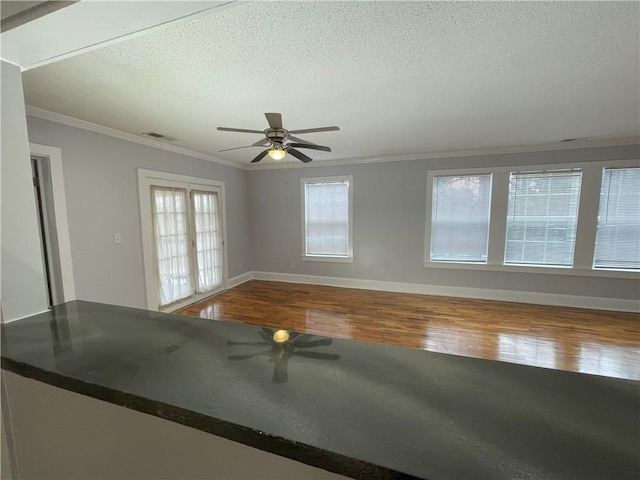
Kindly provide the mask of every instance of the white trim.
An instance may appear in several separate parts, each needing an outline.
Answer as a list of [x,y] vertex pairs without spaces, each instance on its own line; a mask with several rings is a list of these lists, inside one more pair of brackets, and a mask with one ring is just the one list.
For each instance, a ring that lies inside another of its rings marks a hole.
[[[143,253],[143,259],[145,282],[146,300],[147,310],[159,311],[159,305],[158,295],[155,284],[152,230],[153,232],[150,193],[150,187],[152,183],[157,184],[164,182],[179,182],[185,184],[189,192],[192,187],[214,187],[220,189],[220,203],[222,214],[223,246],[223,267],[222,288],[218,291],[211,293],[207,292],[205,296],[214,295],[228,288],[228,254],[226,204],[225,183],[222,181],[138,168],[138,186],[140,219]],[[194,298],[187,300],[162,311],[172,312],[193,303]]]
[[[303,261],[329,262],[344,263],[352,263],[354,255],[353,246],[353,223],[354,219],[353,210],[353,175],[341,175],[339,176],[309,177],[300,179],[301,205],[301,256]],[[308,184],[337,183],[345,181],[348,185],[348,251],[346,256],[316,255],[308,255],[306,251],[306,191],[305,186]]]
[[309,255],[302,255],[301,258],[302,261],[320,262],[341,263],[353,263],[353,256],[331,256]]
[[478,149],[411,154],[407,155],[393,155],[378,157],[367,157],[330,160],[319,160],[309,163],[285,160],[274,163],[263,162],[254,164],[241,164],[204,153],[129,133],[40,108],[34,106],[26,105],[26,115],[94,132],[175,153],[205,160],[239,169],[248,170],[282,169],[286,161],[286,168],[305,168],[339,166],[404,161],[429,160],[439,159],[512,154],[603,147],[633,145],[640,145],[640,137],[636,136],[614,138],[610,139],[600,139],[527,146],[518,146]]
[[[593,257],[596,234],[599,197],[602,169],[613,167],[637,167],[638,159],[606,160],[543,165],[537,164],[529,165],[450,169],[442,170],[429,170],[427,174],[427,196],[423,263],[425,268],[512,272],[532,274],[545,274],[607,278],[636,279],[640,278],[638,271],[626,271],[611,269],[593,269]],[[576,169],[581,171],[582,179],[576,231],[576,243],[574,249],[574,260],[572,266],[564,267],[530,265],[504,264],[504,257],[506,238],[506,215],[508,207],[508,178],[510,172],[550,171]],[[476,174],[493,174],[493,178],[489,233],[489,257],[487,263],[430,261],[430,247],[433,185],[433,179],[438,176],[457,175],[473,175]],[[597,191],[597,195],[584,195],[589,190]]]
[[28,314],[20,317],[14,318],[7,320],[3,319],[2,323],[6,324],[10,323],[24,319],[30,318],[44,313],[50,313],[50,310],[44,310],[42,311]]
[[27,116],[38,118],[93,132],[98,133],[112,137],[183,155],[205,160],[235,168],[244,169],[244,167],[235,162],[230,161],[210,155],[149,138],[129,133],[83,120],[27,105],[26,110]]
[[[553,151],[615,146],[634,145],[640,144],[640,137],[635,136],[606,139],[599,139],[538,145],[517,146],[436,152],[401,155],[393,155],[378,157],[348,158],[337,160],[318,160],[306,164],[296,160],[288,162],[285,156],[286,168],[304,168],[337,166],[391,162],[401,161],[432,160],[439,159],[512,154]],[[244,166],[248,170],[283,169],[283,162],[273,163],[262,162]]]
[[7,59],[3,57],[0,57],[0,59],[1,61],[9,64],[18,68],[22,71],[22,67],[18,64],[13,61]]
[[30,143],[30,155],[47,157],[49,161],[54,202],[54,209],[62,279],[63,285],[63,293],[65,302],[76,300],[76,294],[71,251],[69,226],[64,181],[62,159],[62,152],[60,148]]
[[230,289],[252,280],[253,276],[252,275],[253,272],[249,271],[229,279],[227,284],[227,288]]
[[272,281],[330,286],[402,293],[407,293],[475,299],[502,301],[568,307],[629,312],[640,312],[640,302],[636,300],[606,298],[533,292],[446,286],[344,278],[254,271],[252,275],[253,279]]

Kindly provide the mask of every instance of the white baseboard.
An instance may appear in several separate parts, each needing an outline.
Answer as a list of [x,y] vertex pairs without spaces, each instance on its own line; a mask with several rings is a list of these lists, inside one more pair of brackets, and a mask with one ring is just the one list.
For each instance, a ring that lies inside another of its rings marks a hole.
[[640,312],[640,302],[636,300],[618,299],[532,292],[445,286],[370,280],[347,278],[254,271],[251,275],[253,279],[295,283],[310,284],[393,292],[443,296],[535,304],[628,312]]
[[7,324],[13,322],[27,318],[49,312],[48,308],[47,310],[45,310],[18,317],[9,319],[3,318],[1,323]]
[[230,289],[248,281],[252,279],[253,277],[253,272],[249,271],[251,272],[246,272],[242,274],[228,279],[227,282],[227,289]]

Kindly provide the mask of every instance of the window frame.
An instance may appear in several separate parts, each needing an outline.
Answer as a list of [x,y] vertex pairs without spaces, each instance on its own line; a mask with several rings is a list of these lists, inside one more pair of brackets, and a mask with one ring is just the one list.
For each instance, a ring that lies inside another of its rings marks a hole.
[[[634,269],[629,269],[617,267],[612,267],[596,266],[596,259],[595,244],[594,246],[594,253],[592,261],[592,266],[593,270],[598,271],[606,271],[627,272],[631,272],[638,273],[638,271]],[[604,170],[613,170],[628,169],[632,168],[636,169],[640,169],[640,164],[635,164],[637,165],[622,167],[618,166],[614,167],[609,166],[603,167],[602,172],[602,178],[604,178]],[[596,234],[595,241],[597,241],[598,226],[598,222],[596,220]],[[600,196],[600,200],[602,200],[602,187],[605,187],[601,182]],[[598,208],[598,216],[600,216],[600,211]]]
[[[609,270],[600,268],[594,269],[593,264],[602,173],[604,168],[640,167],[638,159],[577,162],[556,164],[530,164],[484,167],[429,170],[427,174],[425,229],[423,256],[423,264],[425,268],[442,269],[488,271],[599,277],[637,279],[639,274],[635,271]],[[516,172],[568,170],[569,169],[580,169],[582,173],[574,253],[573,266],[519,265],[504,264],[506,244],[506,230],[508,203],[508,185],[510,174]],[[433,189],[433,180],[435,176],[474,175],[492,174],[492,190],[491,195],[488,254],[486,263],[447,261],[449,262],[430,261],[431,224]]]
[[522,262],[507,262],[508,253],[507,248],[508,244],[509,226],[509,215],[507,211],[504,254],[503,264],[511,266],[530,266],[535,268],[540,267],[563,268],[572,268],[575,260],[575,253],[578,239],[577,234],[577,224],[580,213],[583,173],[583,168],[575,168],[573,169],[546,169],[542,171],[535,171],[521,170],[509,172],[509,188],[507,204],[507,210],[509,209],[509,203],[511,190],[510,189],[513,176],[518,174],[527,175],[554,174],[562,174],[566,173],[573,174],[577,173],[579,179],[580,187],[577,191],[577,200],[575,220],[576,224],[576,230],[573,244],[571,245],[572,249],[571,264],[550,264]]
[[[489,249],[489,235],[492,221],[491,214],[491,210],[493,183],[493,172],[487,173],[467,173],[456,175],[451,175],[437,174],[432,176],[431,183],[431,202],[428,208],[432,208],[429,217],[429,235],[427,247],[428,249],[425,253],[425,258],[434,263],[452,263],[475,264],[486,265],[488,261]],[[489,206],[487,220],[487,248],[486,253],[487,257],[485,261],[477,260],[470,260],[466,261],[460,260],[432,260],[432,250],[431,252],[432,240],[433,212],[433,205],[434,183],[437,178],[458,177],[480,177],[483,176],[489,176]]]
[[[301,260],[306,261],[344,263],[353,263],[353,175],[343,175],[339,176],[312,177],[301,178],[300,182],[301,202]],[[348,182],[348,253],[346,256],[336,255],[308,255],[306,252],[306,195],[305,186],[308,184],[316,184],[327,183],[344,182]]]

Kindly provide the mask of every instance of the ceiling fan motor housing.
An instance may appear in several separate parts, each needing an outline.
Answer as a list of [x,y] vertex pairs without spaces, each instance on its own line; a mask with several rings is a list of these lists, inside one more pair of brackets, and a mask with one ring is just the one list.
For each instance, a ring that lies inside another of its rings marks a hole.
[[275,143],[283,143],[287,139],[288,135],[288,131],[285,129],[276,129],[270,128],[264,130],[265,134],[268,139]]

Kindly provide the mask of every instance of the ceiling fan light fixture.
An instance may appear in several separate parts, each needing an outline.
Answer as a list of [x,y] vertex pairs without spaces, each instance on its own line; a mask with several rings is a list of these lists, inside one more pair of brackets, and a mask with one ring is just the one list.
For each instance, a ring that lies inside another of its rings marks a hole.
[[286,153],[286,151],[282,149],[276,149],[278,148],[269,150],[268,154],[272,159],[277,160],[281,160],[285,157]]

